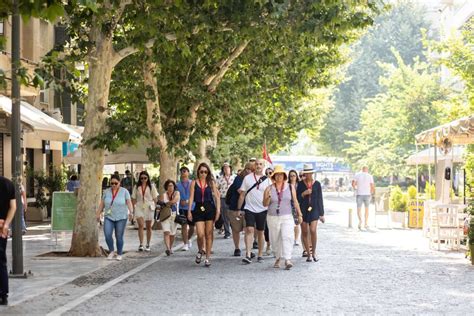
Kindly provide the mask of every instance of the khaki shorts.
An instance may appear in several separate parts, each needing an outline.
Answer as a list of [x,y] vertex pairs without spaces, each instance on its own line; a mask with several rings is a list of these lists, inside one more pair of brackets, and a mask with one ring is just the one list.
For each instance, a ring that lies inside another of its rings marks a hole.
[[245,216],[240,216],[240,211],[228,211],[227,214],[231,226],[232,232],[242,232],[246,224],[245,220]]
[[172,214],[169,218],[162,222],[161,223],[163,231],[164,232],[170,232],[170,235],[175,236],[177,231],[178,225],[179,224],[175,223],[176,214]]

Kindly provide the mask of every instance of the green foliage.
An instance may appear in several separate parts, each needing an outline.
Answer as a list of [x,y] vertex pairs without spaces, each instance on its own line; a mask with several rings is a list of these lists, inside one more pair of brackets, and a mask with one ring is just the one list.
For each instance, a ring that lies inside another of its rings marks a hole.
[[399,62],[396,67],[390,64],[379,64],[385,72],[385,76],[380,78],[380,83],[385,91],[368,100],[368,105],[361,115],[360,130],[347,133],[349,147],[344,151],[353,165],[359,166],[363,164],[367,165],[375,176],[386,176],[395,175],[404,176],[408,174],[408,168],[404,160],[415,150],[414,139],[415,135],[437,125],[445,120],[444,104],[449,102],[451,91],[440,84],[439,74],[426,63],[416,60],[412,66],[405,64],[398,52],[393,52]]
[[407,190],[408,198],[412,200],[415,199],[416,199],[417,195],[417,190],[416,186],[412,185],[410,186],[409,186]]
[[60,167],[56,167],[50,164],[49,170],[45,171],[45,170],[34,171],[30,169],[26,172],[33,176],[35,192],[36,207],[42,208],[44,207],[51,208],[52,202],[52,193],[56,191],[65,191],[68,177],[66,168],[64,166]]
[[402,189],[398,186],[393,186],[395,187],[391,187],[390,192],[389,202],[389,206],[392,211],[401,212],[406,212],[407,210],[408,201],[408,197],[406,193],[402,192]]
[[[361,114],[369,105],[368,99],[373,98],[384,90],[384,86],[379,81],[385,70],[379,67],[377,63],[394,64],[399,64],[398,58],[402,60],[404,64],[411,65],[415,59],[424,60],[421,28],[429,28],[429,24],[424,17],[425,9],[412,1],[400,1],[393,5],[389,11],[379,16],[373,25],[361,39],[352,48],[352,60],[345,71],[343,82],[338,86],[334,96],[335,106],[327,116],[326,123],[318,138],[327,153],[337,156],[346,156],[343,150],[349,148],[347,132],[360,130],[363,124]],[[382,152],[386,149],[382,145],[377,151]],[[393,49],[399,52],[399,57],[392,53]]]

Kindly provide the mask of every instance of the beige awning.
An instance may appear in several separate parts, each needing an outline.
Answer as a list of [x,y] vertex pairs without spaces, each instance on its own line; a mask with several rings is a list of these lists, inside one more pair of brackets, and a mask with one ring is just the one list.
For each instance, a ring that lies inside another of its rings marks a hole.
[[[412,155],[408,157],[406,161],[407,165],[418,165],[416,164],[422,165],[435,164],[435,156],[434,158],[435,148],[433,147],[426,149]],[[464,160],[465,149],[464,147],[456,146],[452,148],[452,152],[445,154],[440,151],[437,154],[437,160],[453,159],[453,163],[464,163],[465,159]]]
[[[77,132],[51,117],[40,110],[29,104],[27,102],[21,101],[21,122],[29,128],[25,131],[33,134],[41,140],[59,141],[63,142],[72,141],[77,141],[81,136]],[[0,95],[0,112],[4,112],[10,117],[12,113],[12,102],[10,98]]]
[[432,145],[437,144],[445,139],[448,139],[452,145],[461,145],[474,144],[474,115],[464,117],[446,124],[424,131],[417,135],[415,137],[417,144],[430,144]]

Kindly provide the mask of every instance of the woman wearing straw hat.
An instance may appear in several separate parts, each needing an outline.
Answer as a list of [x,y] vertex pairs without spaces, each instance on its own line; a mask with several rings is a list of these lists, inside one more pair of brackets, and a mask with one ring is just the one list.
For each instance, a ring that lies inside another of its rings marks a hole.
[[[317,225],[319,220],[324,223],[325,220],[321,185],[317,180],[313,180],[313,176],[314,170],[311,164],[304,164],[303,174],[305,175],[304,180],[300,181],[297,188],[297,196],[303,216],[302,230],[304,247],[306,250],[311,249],[312,253],[308,252],[307,262],[316,262],[319,260],[316,254],[317,232]],[[308,232],[310,233],[311,244],[310,246]]]
[[294,227],[295,223],[292,212],[293,205],[294,207],[300,224],[302,220],[302,216],[296,196],[296,191],[292,184],[287,183],[287,175],[281,166],[276,166],[272,176],[273,184],[265,190],[263,204],[268,207],[267,221],[269,230],[270,239],[276,259],[274,267],[279,269],[281,259],[285,259],[285,267],[288,271],[293,265],[291,259],[294,237]]

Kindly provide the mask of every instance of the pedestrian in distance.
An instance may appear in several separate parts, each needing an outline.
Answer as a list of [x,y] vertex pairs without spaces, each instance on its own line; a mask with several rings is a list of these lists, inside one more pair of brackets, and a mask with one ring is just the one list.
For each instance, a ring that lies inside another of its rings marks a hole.
[[224,239],[229,239],[231,235],[231,230],[227,204],[225,203],[225,199],[227,192],[229,188],[232,184],[236,176],[232,174],[232,168],[229,163],[224,163],[221,169],[221,174],[220,179],[219,177],[217,181],[217,185],[221,198],[221,216],[223,220],[224,232]]
[[[293,186],[295,189],[296,190],[299,180],[299,178],[298,174],[296,170],[290,170],[288,173],[288,183],[293,185]],[[294,227],[294,246],[299,246],[299,243],[298,243],[301,238],[301,231],[300,226],[299,224],[295,224]]]
[[[263,204],[263,197],[265,189],[271,185],[271,181],[263,174],[263,169],[266,161],[262,159],[258,159],[255,164],[255,172],[247,175],[244,179],[242,185],[239,190],[240,194],[238,204],[238,208],[244,213],[246,224],[245,238],[246,248],[246,256],[241,260],[248,265],[252,262],[251,257],[252,256],[251,252],[254,235],[254,230],[257,230],[258,250],[257,262],[263,262],[264,233],[267,209]],[[242,207],[245,201],[245,208]]]
[[240,195],[238,191],[242,184],[243,180],[245,176],[252,172],[253,163],[248,162],[243,170],[236,176],[228,190],[226,197],[226,202],[229,208],[228,215],[232,232],[232,236],[234,244],[234,256],[241,257],[240,240],[240,233],[244,231],[245,225],[245,217],[241,215],[241,213],[238,208],[238,200]]
[[130,194],[132,194],[133,188],[133,181],[131,172],[128,170],[125,171],[125,176],[122,178],[121,183],[121,187],[122,187],[128,190]]
[[15,193],[15,187],[12,181],[0,175],[0,305],[8,305],[9,283],[8,277],[6,249],[8,236],[10,225],[14,217],[17,207]]
[[[266,249],[265,253],[267,256],[271,255],[271,241],[269,235],[269,231],[267,221],[265,221],[264,238],[265,236]],[[273,183],[274,181],[272,177],[273,171],[274,173],[273,168],[269,167],[265,169],[265,176]]]
[[297,189],[297,196],[303,217],[303,221],[301,225],[304,246],[308,253],[307,262],[315,262],[319,261],[316,253],[317,237],[317,229],[318,221],[325,223],[322,190],[320,182],[313,179],[314,170],[311,164],[304,164],[303,174],[305,175],[305,179],[299,182]]
[[[113,260],[114,258],[119,261],[122,260],[124,241],[124,235],[128,217],[131,221],[133,209],[130,194],[126,189],[120,187],[120,177],[115,174],[111,176],[111,188],[105,190],[96,213],[97,222],[100,222],[101,214],[104,213],[104,234],[109,251],[108,260]],[[114,252],[114,244],[113,235],[115,231],[117,253]]]
[[293,215],[293,206],[295,210],[298,220],[299,225],[302,221],[302,214],[297,200],[295,188],[292,184],[287,183],[288,178],[282,166],[276,166],[272,176],[273,184],[265,189],[264,196],[263,205],[268,208],[267,220],[270,238],[276,260],[274,264],[274,268],[280,268],[280,260],[285,259],[285,269],[290,270],[293,266],[291,260],[291,256],[293,248],[294,236],[294,229],[295,221]]
[[[138,224],[138,228],[139,246],[138,251],[151,251],[150,245],[152,234],[152,226],[154,219],[154,214],[158,197],[158,193],[155,185],[151,183],[150,177],[146,170],[139,173],[139,180],[133,188],[132,195],[132,200],[134,208],[134,217]],[[146,226],[146,236],[147,242],[145,247],[143,247],[144,235],[144,229]]]
[[352,186],[355,191],[356,197],[357,211],[359,222],[358,227],[360,231],[362,228],[362,217],[361,210],[363,204],[365,207],[365,229],[369,228],[368,222],[369,216],[369,208],[371,197],[375,192],[375,188],[373,176],[368,173],[368,166],[363,166],[360,172],[356,173],[352,182]]
[[178,225],[175,221],[179,206],[180,197],[180,193],[177,189],[176,184],[173,180],[167,179],[164,184],[165,193],[160,198],[164,205],[171,208],[171,212],[169,217],[161,223],[164,234],[164,239],[166,250],[166,255],[169,256],[173,253],[172,249]]
[[[179,210],[179,214],[187,217],[188,207],[190,199],[190,193],[191,181],[189,177],[190,170],[185,166],[180,167],[180,180],[177,184],[177,188],[180,194]],[[182,250],[185,251],[189,250],[192,246],[191,238],[194,232],[194,223],[188,220],[186,224],[181,224],[182,237],[184,245],[183,244]],[[194,203],[190,206],[194,209]]]
[[[211,254],[213,242],[214,223],[219,219],[220,213],[220,195],[210,168],[206,163],[201,163],[198,167],[196,180],[193,180],[191,184],[190,197],[190,202],[188,206],[188,221],[195,222],[198,244],[198,254],[196,255],[195,262],[199,265],[204,254],[206,257],[204,266],[209,267],[211,264]],[[193,201],[195,205],[193,212],[192,205]]]
[[80,187],[80,183],[78,179],[78,176],[74,174],[73,176],[72,174],[69,180],[66,185],[66,190],[69,192],[73,192]]

